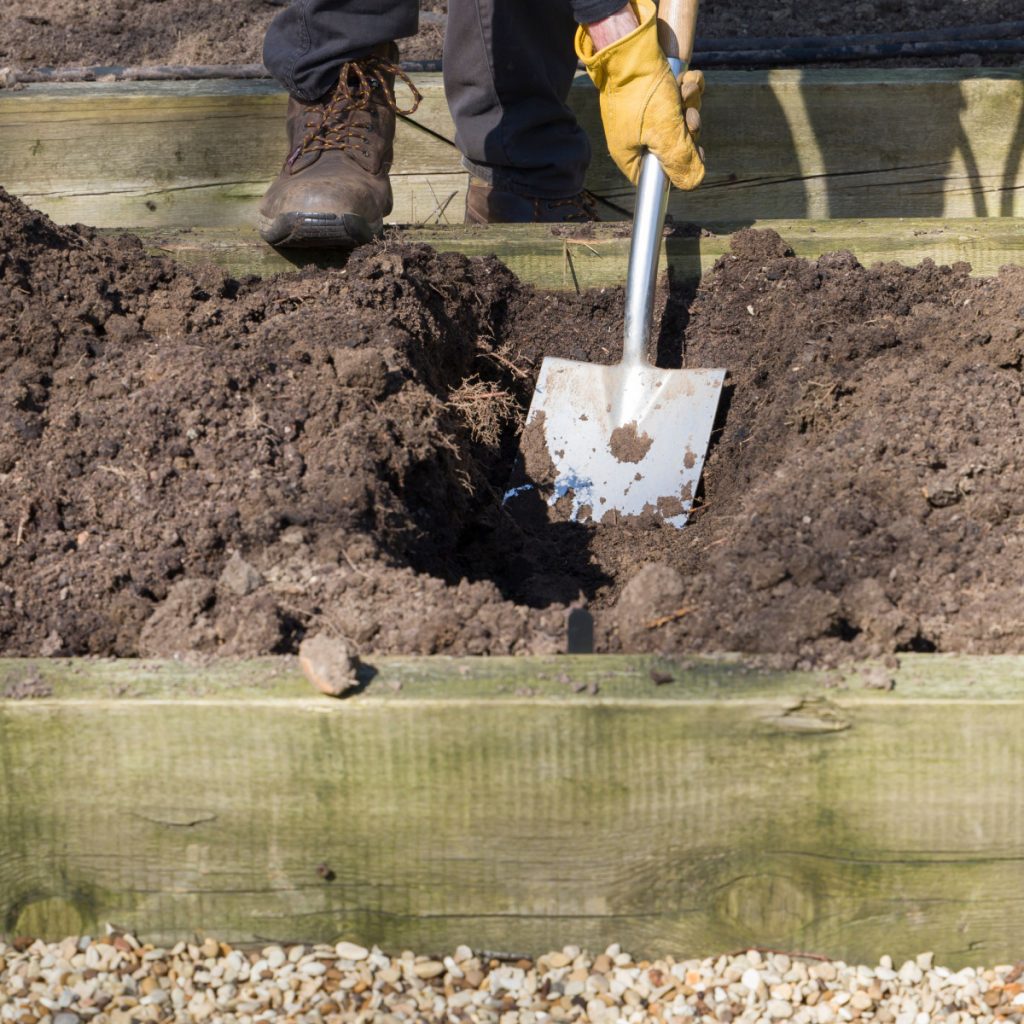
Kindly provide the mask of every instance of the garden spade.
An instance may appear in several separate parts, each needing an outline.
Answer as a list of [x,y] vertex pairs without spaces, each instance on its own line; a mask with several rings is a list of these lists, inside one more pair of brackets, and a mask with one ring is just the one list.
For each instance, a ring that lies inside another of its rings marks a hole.
[[[724,379],[725,369],[659,369],[647,360],[658,262],[670,184],[657,158],[649,151],[643,158],[638,187],[627,276],[623,353],[620,363],[609,366],[551,357],[544,358],[521,441],[521,461],[526,482],[507,491],[506,503],[536,492],[571,520],[600,522],[607,516],[652,516],[678,528],[684,526],[698,485]],[[659,38],[676,77],[685,69],[692,51],[698,0],[662,0],[659,7]]]

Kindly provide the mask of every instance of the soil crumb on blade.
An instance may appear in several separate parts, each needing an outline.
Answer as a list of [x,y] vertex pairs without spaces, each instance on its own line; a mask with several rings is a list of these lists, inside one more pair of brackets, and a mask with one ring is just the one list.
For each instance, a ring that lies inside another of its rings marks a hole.
[[553,487],[557,473],[548,442],[546,427],[546,417],[543,410],[539,410],[528,421],[520,439],[520,449],[525,479],[535,482],[539,486]]
[[609,448],[614,458],[620,462],[633,463],[639,463],[644,459],[653,443],[653,439],[645,433],[639,432],[637,424],[635,420],[616,428],[612,433],[609,440]]

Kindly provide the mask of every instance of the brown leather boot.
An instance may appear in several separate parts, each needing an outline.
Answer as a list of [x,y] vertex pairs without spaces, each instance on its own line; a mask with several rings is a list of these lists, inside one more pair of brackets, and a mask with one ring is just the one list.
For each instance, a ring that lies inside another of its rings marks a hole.
[[595,197],[584,189],[574,196],[563,199],[551,199],[527,196],[496,188],[475,177],[471,177],[467,194],[465,220],[466,224],[511,223],[534,223],[589,222],[598,220]]
[[[391,42],[378,47],[371,55],[344,64],[334,91],[320,101],[309,105],[290,98],[286,124],[291,151],[280,173],[258,207],[260,236],[271,245],[282,247],[352,247],[366,242],[382,231],[383,219],[392,210],[392,193],[388,174],[392,163],[396,113],[413,113],[422,98],[408,77],[397,67],[398,48]],[[396,76],[401,78],[413,94],[411,109],[399,111],[394,92]]]

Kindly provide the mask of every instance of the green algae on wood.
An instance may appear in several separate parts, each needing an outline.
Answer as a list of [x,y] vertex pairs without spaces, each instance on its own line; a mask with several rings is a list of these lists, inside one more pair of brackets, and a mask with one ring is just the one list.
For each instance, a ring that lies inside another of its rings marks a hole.
[[[864,266],[888,260],[913,265],[927,258],[941,264],[969,261],[976,275],[994,275],[1003,264],[1024,262],[1024,220],[1020,219],[901,219],[814,221],[792,220],[758,220],[746,226],[777,231],[790,245],[797,256],[814,259],[829,251],[850,250]],[[459,252],[470,257],[496,256],[525,282],[544,289],[570,291],[621,286],[625,280],[630,239],[617,224],[603,224],[555,235],[548,225],[437,226],[390,229],[384,243],[425,243],[440,251]],[[138,231],[150,253],[194,264],[214,263],[237,277],[253,274],[263,277],[307,267],[337,267],[345,265],[346,254],[312,250],[276,251],[261,241],[253,225],[217,228],[147,229]],[[714,223],[712,232],[699,235],[667,237],[663,242],[658,271],[678,283],[698,281],[730,249],[732,232],[743,225]]]
[[[954,965],[1011,958],[1024,940],[1024,829],[1019,782],[1024,768],[1024,659],[904,657],[892,692],[864,688],[865,674],[773,673],[729,658],[372,659],[361,694],[340,702],[314,695],[289,659],[197,664],[78,660],[0,660],[0,690],[31,675],[50,696],[0,701],[0,929],[57,935],[72,927],[93,930],[110,920],[160,942],[203,931],[231,940],[352,938],[390,948],[449,949],[458,943],[535,952],[573,941],[596,949],[616,940],[636,953],[705,954],[752,944],[817,951],[854,960],[934,949],[940,961]],[[596,685],[597,693],[573,693],[572,681]]]

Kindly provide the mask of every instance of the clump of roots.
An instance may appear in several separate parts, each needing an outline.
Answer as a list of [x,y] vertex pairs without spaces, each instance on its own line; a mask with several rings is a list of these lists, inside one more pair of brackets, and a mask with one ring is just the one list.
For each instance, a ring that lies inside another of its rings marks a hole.
[[505,428],[510,425],[518,430],[522,428],[524,412],[520,404],[512,393],[494,383],[474,375],[463,380],[459,386],[449,394],[447,406],[464,421],[474,441],[491,447],[499,445]]

